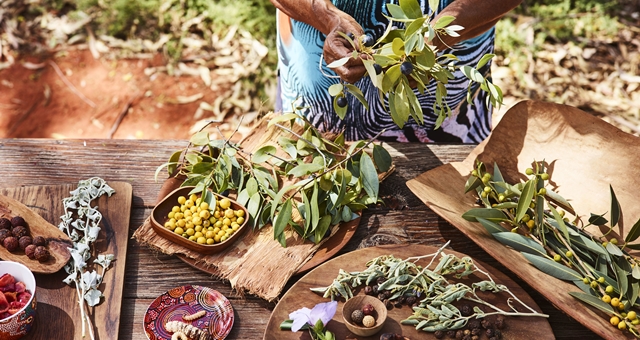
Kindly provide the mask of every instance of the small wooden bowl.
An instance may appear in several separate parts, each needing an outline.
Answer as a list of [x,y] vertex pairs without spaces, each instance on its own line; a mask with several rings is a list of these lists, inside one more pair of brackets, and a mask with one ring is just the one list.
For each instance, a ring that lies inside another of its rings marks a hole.
[[[151,216],[151,225],[156,232],[165,238],[187,248],[203,254],[210,254],[222,251],[234,243],[240,236],[246,228],[249,218],[248,212],[245,207],[233,200],[229,199],[233,210],[243,210],[245,213],[245,221],[229,238],[222,242],[210,245],[204,244],[200,244],[183,237],[164,227],[164,223],[169,220],[167,216],[174,206],[178,204],[177,199],[181,196],[188,197],[190,192],[194,187],[191,186],[187,187],[181,187],[171,192],[161,201],[154,207]],[[228,198],[212,192],[216,199]]]
[[[346,326],[354,335],[366,337],[371,336],[379,332],[383,327],[387,317],[387,309],[383,302],[374,297],[366,295],[358,295],[360,296],[355,296],[347,301],[343,306],[342,315],[343,313],[343,319]],[[371,304],[374,308],[375,312],[373,315],[376,320],[375,326],[371,327],[365,327],[356,323],[351,320],[351,316],[353,311],[361,308],[367,304]]]

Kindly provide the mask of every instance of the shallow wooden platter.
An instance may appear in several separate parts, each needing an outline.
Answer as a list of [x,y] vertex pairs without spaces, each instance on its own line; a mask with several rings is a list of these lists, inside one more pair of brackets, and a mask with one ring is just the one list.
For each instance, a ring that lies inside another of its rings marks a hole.
[[[581,290],[572,283],[554,278],[535,268],[518,252],[494,239],[482,225],[462,219],[462,214],[475,206],[475,196],[464,193],[465,182],[474,166],[476,158],[483,161],[490,170],[496,162],[504,178],[511,184],[525,178],[524,172],[534,160],[547,162],[551,180],[552,189],[570,201],[576,212],[584,217],[591,213],[604,213],[610,210],[609,185],[613,187],[623,212],[626,227],[619,236],[617,227],[610,235],[623,240],[633,224],[640,216],[640,207],[637,203],[640,180],[635,165],[640,163],[640,138],[628,134],[592,115],[570,106],[532,101],[524,101],[516,105],[507,112],[486,141],[476,147],[466,160],[443,165],[424,173],[406,183],[409,189],[431,209],[476,243],[490,255],[544,296],[555,306],[598,335],[607,339],[636,339],[629,331],[623,332],[609,324],[609,316],[571,297],[568,292]],[[586,228],[592,235],[603,235],[603,231],[592,225]]]
[[[129,235],[128,231],[132,196],[132,188],[129,183],[119,182],[107,182],[117,192],[110,197],[103,196],[92,204],[97,205],[103,216],[99,238],[94,244],[94,254],[115,254],[115,259],[111,268],[105,272],[101,288],[105,298],[99,305],[90,309],[91,319],[97,340],[117,340],[121,313],[127,246]],[[63,269],[51,274],[36,274],[37,296],[37,311],[34,326],[29,334],[22,339],[65,339],[74,340],[89,339],[88,333],[82,338],[79,304],[75,288],[62,282],[68,275]],[[57,223],[64,211],[62,199],[70,196],[70,191],[76,189],[76,184],[65,185],[24,187],[0,190],[0,193],[23,203],[50,223]]]
[[[328,286],[337,275],[340,269],[348,271],[357,271],[364,270],[367,261],[378,256],[392,254],[399,258],[405,258],[431,254],[437,251],[437,247],[413,244],[409,245],[391,245],[360,249],[343,255],[329,261],[312,270],[291,287],[276,306],[269,320],[264,336],[264,340],[310,339],[309,335],[304,331],[295,332],[279,330],[280,323],[288,318],[289,313],[303,307],[311,308],[317,303],[330,301],[319,294],[311,292],[309,288]],[[506,327],[503,334],[503,339],[555,339],[554,335],[547,319],[539,317],[507,317],[505,321]],[[400,321],[411,315],[412,311],[407,305],[388,311],[388,318],[382,330],[373,336],[369,337],[356,337],[359,339],[379,339],[381,333],[394,333],[401,334],[410,339],[435,339],[434,334],[415,330],[413,326],[401,325]],[[525,303],[536,310],[540,310],[530,296],[519,286],[506,276],[495,269],[474,259],[477,265],[490,274],[495,281],[505,285],[519,298]],[[343,323],[341,311],[345,301],[339,300],[337,311],[332,320],[327,324],[327,329],[333,332],[337,339],[356,339]],[[487,294],[482,297],[488,299],[499,307],[508,308],[505,295],[500,294],[498,299],[491,294]],[[444,252],[460,256],[466,255],[448,249]],[[362,288],[357,295],[363,295]]]
[[21,216],[25,220],[28,225],[29,234],[33,237],[38,236],[44,237],[47,241],[47,248],[51,255],[48,261],[40,262],[36,260],[28,258],[22,250],[18,250],[14,252],[9,252],[4,246],[0,246],[0,259],[18,262],[28,267],[32,272],[45,274],[54,273],[60,270],[70,260],[70,253],[67,247],[72,246],[72,242],[67,235],[43,218],[37,213],[19,201],[4,195],[0,195],[0,217],[11,219],[12,217]]

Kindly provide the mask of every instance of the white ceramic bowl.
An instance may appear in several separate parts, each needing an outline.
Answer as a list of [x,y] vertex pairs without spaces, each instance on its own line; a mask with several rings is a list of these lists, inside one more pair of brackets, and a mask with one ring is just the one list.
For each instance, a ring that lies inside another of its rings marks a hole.
[[36,282],[33,273],[25,266],[19,263],[10,261],[0,261],[0,277],[6,273],[10,274],[15,278],[16,282],[23,282],[30,293],[31,291],[31,298],[18,312],[4,319],[0,320],[0,340],[13,340],[21,338],[31,330],[35,318],[36,310]]

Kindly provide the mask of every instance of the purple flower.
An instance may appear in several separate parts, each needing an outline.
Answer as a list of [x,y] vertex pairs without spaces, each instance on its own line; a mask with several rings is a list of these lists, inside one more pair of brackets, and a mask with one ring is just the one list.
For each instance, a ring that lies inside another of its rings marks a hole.
[[293,312],[289,314],[289,319],[293,320],[291,331],[296,332],[301,329],[304,325],[309,324],[312,328],[318,320],[322,320],[323,325],[325,325],[334,317],[337,307],[337,301],[330,301],[332,302],[320,303],[318,304],[311,309],[305,307]]

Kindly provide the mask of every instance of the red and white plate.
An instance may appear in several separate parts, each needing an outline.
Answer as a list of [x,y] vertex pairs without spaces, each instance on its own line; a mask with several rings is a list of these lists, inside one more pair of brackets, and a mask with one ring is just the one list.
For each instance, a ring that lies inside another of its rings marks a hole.
[[[230,302],[226,297],[217,291],[209,288],[195,285],[186,285],[171,289],[154,300],[147,309],[144,319],[144,328],[149,340],[170,340],[172,334],[165,329],[165,324],[170,321],[182,321],[200,329],[207,330],[214,340],[224,340],[231,330],[234,320],[234,313]],[[183,316],[194,314],[203,310],[207,313],[203,316],[193,321],[184,321]]]

